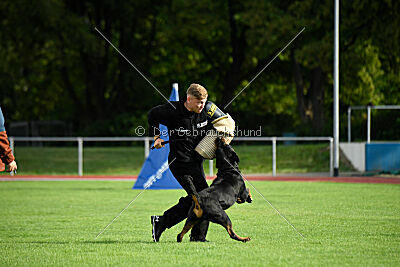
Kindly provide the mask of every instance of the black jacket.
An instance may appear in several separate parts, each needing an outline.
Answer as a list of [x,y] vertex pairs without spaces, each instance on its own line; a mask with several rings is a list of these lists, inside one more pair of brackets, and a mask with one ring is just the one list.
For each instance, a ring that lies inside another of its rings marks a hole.
[[[169,160],[172,161],[175,157],[177,162],[184,162],[203,161],[202,157],[194,150],[197,145],[212,127],[211,120],[207,115],[207,114],[204,108],[201,113],[189,112],[184,105],[185,100],[179,101],[172,101],[163,105],[160,105],[153,108],[148,112],[149,134],[151,136],[160,135],[159,124],[167,126],[171,142],[170,147]],[[177,139],[180,139],[184,141],[181,141],[172,142]]]

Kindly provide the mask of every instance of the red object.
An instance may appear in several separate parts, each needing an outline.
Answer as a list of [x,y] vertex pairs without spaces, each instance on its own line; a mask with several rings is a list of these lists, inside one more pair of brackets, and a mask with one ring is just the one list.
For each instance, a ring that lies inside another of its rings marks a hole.
[[[400,184],[400,177],[341,177],[325,177],[321,176],[317,177],[281,176],[275,177],[271,176],[255,175],[245,175],[244,178],[250,181],[274,181],[297,182],[326,182],[349,183],[375,183],[396,184]],[[72,175],[17,175],[12,177],[8,176],[0,176],[0,180],[133,180],[137,179],[137,175],[120,175],[116,176],[104,175],[88,175],[84,176]],[[215,177],[206,176],[209,181],[215,178]]]
[[6,131],[1,131],[0,134],[0,171],[4,171],[5,169],[5,164],[8,164],[14,161],[14,157],[12,153],[12,151],[9,145],[8,137],[7,136]]

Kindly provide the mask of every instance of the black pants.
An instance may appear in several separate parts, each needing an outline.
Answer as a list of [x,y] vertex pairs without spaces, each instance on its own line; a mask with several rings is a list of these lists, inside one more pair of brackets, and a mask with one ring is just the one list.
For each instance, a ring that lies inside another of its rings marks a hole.
[[[177,180],[189,195],[191,191],[183,180],[183,175],[190,175],[193,179],[193,183],[195,187],[197,192],[199,192],[204,189],[208,187],[203,167],[203,161],[193,162],[178,162],[174,161],[169,167],[172,173]],[[192,199],[190,195],[180,198],[178,203],[174,206],[164,212],[163,216],[167,227],[170,228],[185,219],[186,219],[190,208],[192,204]],[[191,238],[195,240],[204,240],[206,236],[208,230],[209,222],[204,220],[202,223],[196,224],[193,228],[191,232]]]

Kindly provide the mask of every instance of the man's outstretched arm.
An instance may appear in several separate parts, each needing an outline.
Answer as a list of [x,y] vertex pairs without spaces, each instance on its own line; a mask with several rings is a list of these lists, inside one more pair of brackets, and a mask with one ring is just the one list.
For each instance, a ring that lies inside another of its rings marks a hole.
[[164,141],[164,140],[160,138],[161,134],[160,132],[159,125],[162,124],[168,127],[170,124],[172,120],[172,115],[173,111],[171,106],[168,102],[168,104],[160,105],[153,108],[148,112],[148,120],[149,132],[149,136],[154,138],[155,142],[154,147],[158,149],[164,146],[160,143]]

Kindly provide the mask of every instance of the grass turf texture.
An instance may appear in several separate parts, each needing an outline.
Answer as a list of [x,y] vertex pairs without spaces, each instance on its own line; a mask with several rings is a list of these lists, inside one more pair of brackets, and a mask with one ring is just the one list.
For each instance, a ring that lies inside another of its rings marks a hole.
[[183,243],[176,243],[176,235],[182,228],[182,223],[166,231],[161,237],[160,243],[153,243],[151,237],[150,215],[158,214],[173,205],[184,192],[177,190],[146,191],[95,241],[95,237],[141,190],[130,190],[133,182],[127,181],[39,181],[24,182],[0,182],[0,264],[5,266],[16,265],[40,266],[45,265],[141,265],[155,266],[176,265],[221,265],[226,266],[253,265],[398,265],[400,261],[400,185],[376,184],[302,183],[292,182],[251,182],[254,186],[296,226],[307,238],[303,239],[253,190],[254,202],[250,204],[235,205],[227,211],[237,234],[253,238],[249,243],[243,243],[232,240],[220,225],[211,224],[208,235],[209,243],[190,243],[186,234]]
[[[78,166],[78,152],[76,147],[30,147],[16,146],[15,151],[19,169],[17,173],[22,175],[37,174],[65,174],[76,175]],[[144,147],[131,146],[133,147],[84,147],[84,158],[83,171],[85,175],[138,175],[144,162]],[[284,173],[329,172],[329,146],[325,144],[292,145],[291,146],[277,145],[277,173]],[[272,147],[267,145],[250,146],[246,145],[233,145],[241,160],[240,167],[243,173],[272,173]],[[353,169],[345,162],[340,162],[340,171],[349,171]],[[209,174],[209,164],[206,160],[204,166],[206,174]],[[216,173],[214,163],[214,174]]]

